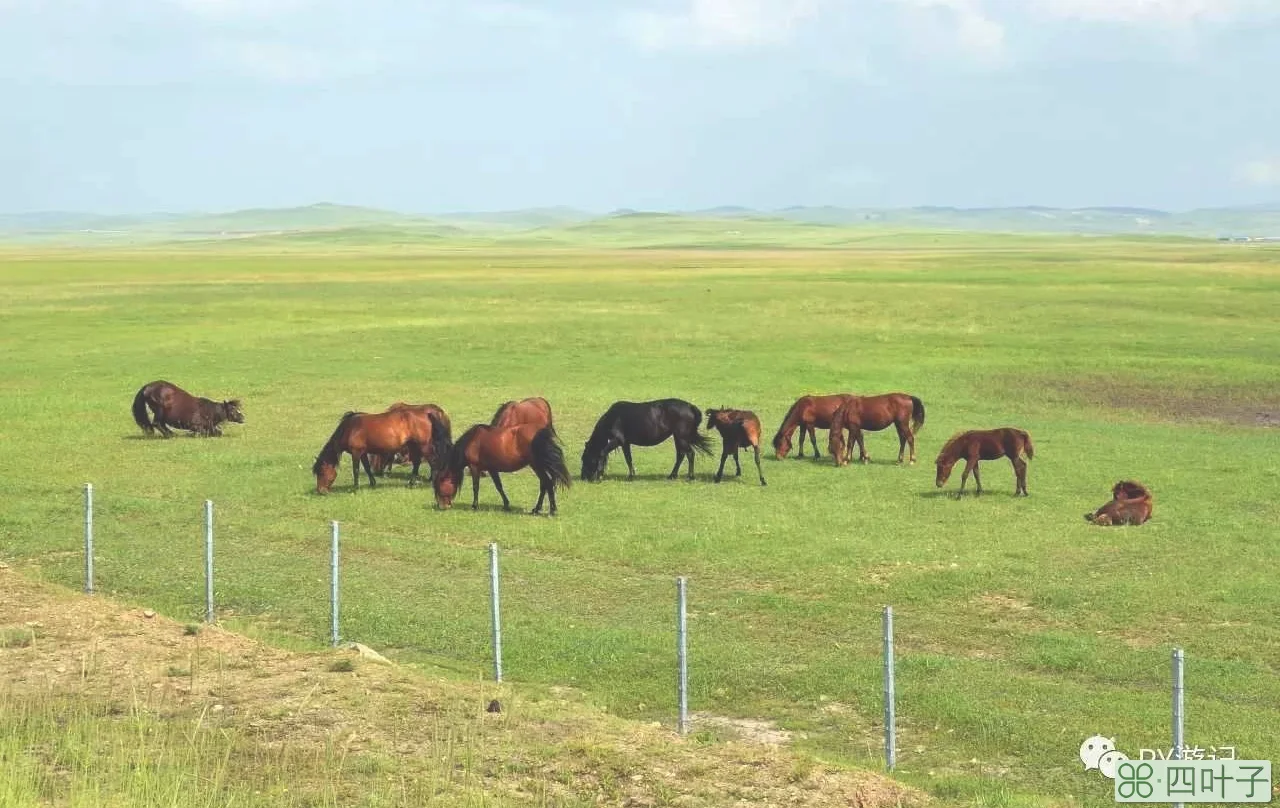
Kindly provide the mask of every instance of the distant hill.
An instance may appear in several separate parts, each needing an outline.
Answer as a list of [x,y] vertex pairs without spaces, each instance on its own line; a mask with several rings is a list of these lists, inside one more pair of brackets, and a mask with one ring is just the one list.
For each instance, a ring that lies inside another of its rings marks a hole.
[[[998,208],[962,208],[939,206],[904,208],[847,208],[832,206],[795,206],[765,210],[730,205],[691,211],[617,209],[607,214],[595,214],[564,206],[489,212],[460,212],[426,215],[320,202],[302,207],[249,209],[218,213],[111,215],[56,211],[0,215],[0,240],[57,243],[122,243],[263,238],[355,244],[366,235],[373,242],[429,242],[443,238],[494,239],[507,243],[569,243],[593,236],[643,244],[683,244],[694,246],[769,244],[808,238],[831,245],[867,238],[871,233],[898,230],[970,232],[1182,235],[1196,238],[1280,236],[1280,204],[1172,212],[1145,208],[1106,206],[1066,209],[1037,206]],[[813,228],[838,228],[845,233],[828,233]]]

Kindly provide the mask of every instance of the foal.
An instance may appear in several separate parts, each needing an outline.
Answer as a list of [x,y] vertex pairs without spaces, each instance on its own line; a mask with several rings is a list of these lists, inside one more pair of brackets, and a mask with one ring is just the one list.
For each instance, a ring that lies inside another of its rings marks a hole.
[[1085,514],[1085,520],[1099,526],[1126,525],[1141,525],[1151,517],[1153,509],[1153,497],[1149,490],[1137,481],[1119,481],[1112,489],[1113,499],[1092,514]]
[[761,486],[767,485],[761,468],[760,457],[760,447],[761,425],[757,416],[750,411],[719,409],[708,409],[707,414],[707,429],[715,428],[720,432],[722,444],[722,456],[719,469],[715,477],[717,484],[721,481],[727,458],[732,455],[736,468],[736,477],[742,474],[738,453],[740,448],[750,446],[753,450]]
[[1016,478],[1015,496],[1020,495],[1027,496],[1026,479],[1027,463],[1018,456],[1024,452],[1029,459],[1034,458],[1034,449],[1029,433],[1016,428],[1007,427],[998,429],[971,431],[957,434],[946,443],[936,459],[936,486],[940,488],[945,485],[956,462],[963,458],[966,462],[958,497],[963,494],[964,486],[971,471],[977,485],[977,494],[981,495],[982,489],[978,469],[979,461],[1008,457],[1014,467]]

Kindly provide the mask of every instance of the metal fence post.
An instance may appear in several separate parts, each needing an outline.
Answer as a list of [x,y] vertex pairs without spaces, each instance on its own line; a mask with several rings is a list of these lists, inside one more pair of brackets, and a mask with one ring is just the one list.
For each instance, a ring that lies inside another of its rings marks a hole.
[[337,647],[339,643],[339,524],[336,520],[331,522],[331,643],[333,647]]
[[85,483],[84,488],[84,530],[85,552],[84,572],[85,576],[84,585],[84,591],[88,594],[94,594],[94,562],[93,539],[93,483]]
[[213,526],[213,504],[211,500],[206,500],[204,509],[205,523],[205,572],[206,578],[205,597],[206,601],[205,620],[209,623],[214,623],[214,549]]
[[892,771],[896,763],[896,730],[895,697],[894,647],[893,636],[893,606],[885,606],[883,613],[884,677],[885,760],[887,770]]
[[678,698],[679,708],[678,728],[679,734],[684,735],[688,730],[687,626],[686,577],[677,577],[677,621],[678,683]]
[[[1175,648],[1172,653],[1172,676],[1173,680],[1172,693],[1172,757],[1179,760],[1183,758],[1184,738],[1184,654],[1182,648]],[[1177,808],[1182,808],[1182,802],[1172,803]]]
[[489,548],[492,631],[492,638],[494,658],[494,671],[495,681],[502,682],[502,654],[500,612],[499,590],[498,547],[496,543],[490,543]]

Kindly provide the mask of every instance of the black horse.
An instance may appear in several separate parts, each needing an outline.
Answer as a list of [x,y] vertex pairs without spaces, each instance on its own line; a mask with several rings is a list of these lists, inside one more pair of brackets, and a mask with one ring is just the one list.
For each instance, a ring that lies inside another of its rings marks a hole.
[[654,446],[674,437],[677,461],[667,478],[676,479],[683,458],[688,458],[688,478],[694,477],[694,450],[710,455],[710,443],[707,436],[698,432],[702,416],[701,411],[691,403],[678,399],[662,399],[648,402],[616,401],[597,422],[583,452],[581,478],[585,481],[598,481],[603,478],[608,456],[613,449],[621,447],[629,472],[628,479],[634,479],[635,472],[630,449],[632,445]]

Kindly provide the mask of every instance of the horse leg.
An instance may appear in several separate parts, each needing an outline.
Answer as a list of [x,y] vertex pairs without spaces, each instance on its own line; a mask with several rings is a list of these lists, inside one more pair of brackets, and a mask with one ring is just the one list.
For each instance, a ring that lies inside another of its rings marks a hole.
[[688,444],[685,451],[688,462],[688,478],[691,482],[694,478],[694,461],[695,453],[692,444]]
[[760,481],[762,486],[767,485],[762,471],[760,457],[760,449],[758,445],[753,445],[754,457]]
[[956,498],[961,498],[968,478],[972,472],[977,480],[977,460],[972,457],[966,458],[966,465],[963,471],[960,488]]
[[[412,468],[408,485],[413,488],[420,480],[420,475],[419,471],[422,458],[422,451],[420,446],[416,443],[409,444],[409,452]],[[384,473],[386,468],[390,466],[392,461],[390,458],[384,466]]]
[[548,488],[552,484],[549,476],[539,469],[534,469],[535,473],[538,478],[540,486],[538,499],[531,513],[535,515],[540,514]]
[[813,452],[813,456],[816,458],[821,457],[816,440],[816,428],[810,424],[807,428]]
[[682,444],[678,441],[675,442],[676,452],[676,460],[672,470],[668,476],[668,479],[677,479],[679,469],[684,457],[684,450]]
[[865,449],[864,436],[864,431],[859,427],[854,427],[855,431],[856,441],[858,446],[860,463],[865,464],[871,462],[871,458],[867,453]]
[[365,470],[371,488],[376,487],[376,480],[372,470],[372,466],[370,456],[368,453],[364,453],[360,459],[361,464]]
[[976,460],[973,465],[973,471],[976,487],[976,495],[979,496],[982,494],[982,489],[979,472],[979,464]]
[[503,508],[506,512],[510,510],[510,503],[501,483],[498,471],[490,470],[489,473],[490,478],[503,501]]
[[470,470],[473,486],[473,501],[472,510],[478,510],[478,498],[480,483],[480,473],[476,468],[472,467]]
[[623,442],[620,446],[628,468],[628,480],[633,480],[635,477],[635,471],[632,459],[630,444]]
[[[904,461],[904,456],[907,440],[909,434],[909,428],[901,422],[895,422],[900,443],[900,447],[897,464],[902,465]],[[911,453],[914,455],[914,451]]]
[[798,427],[799,441],[799,452],[797,456],[799,458],[804,458],[805,439],[807,432],[807,428],[803,422],[801,422]]
[[735,443],[733,447],[733,458],[735,462],[736,471],[735,476],[740,477],[742,473],[739,457],[739,445]]
[[361,465],[357,456],[354,452],[349,452],[352,458],[353,478],[353,488],[358,490],[360,470]]
[[157,407],[153,409],[155,427],[159,430],[163,438],[167,439],[172,437],[173,433],[165,420],[162,408]]
[[729,454],[729,449],[726,447],[722,447],[722,455],[719,468],[714,478],[714,482],[717,483],[721,482],[725,465]]
[[1015,456],[1012,460],[1016,477],[1016,483],[1015,496],[1021,495],[1028,496],[1026,485],[1026,473],[1027,465],[1025,461]]
[[907,432],[907,437],[909,445],[909,460],[910,464],[915,465],[917,458],[914,431],[908,427]]

